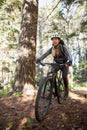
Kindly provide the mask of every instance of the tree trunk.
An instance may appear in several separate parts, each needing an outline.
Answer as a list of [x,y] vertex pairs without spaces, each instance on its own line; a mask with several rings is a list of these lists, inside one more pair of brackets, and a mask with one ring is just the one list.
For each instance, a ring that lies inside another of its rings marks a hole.
[[36,87],[35,86],[35,69],[36,53],[36,44],[37,28],[38,11],[38,0],[24,0],[23,5],[22,17],[21,28],[19,40],[18,55],[19,56],[17,62],[16,61],[16,66],[14,82],[13,91],[18,92],[23,92],[25,94],[30,94],[34,91]]

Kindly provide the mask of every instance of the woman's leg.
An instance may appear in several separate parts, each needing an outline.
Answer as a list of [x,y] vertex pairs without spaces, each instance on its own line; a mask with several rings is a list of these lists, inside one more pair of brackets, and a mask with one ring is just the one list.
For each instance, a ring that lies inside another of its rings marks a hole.
[[68,77],[68,73],[69,67],[64,66],[62,69],[62,77],[64,82],[65,90],[66,90],[65,97],[66,99],[68,97],[69,89]]

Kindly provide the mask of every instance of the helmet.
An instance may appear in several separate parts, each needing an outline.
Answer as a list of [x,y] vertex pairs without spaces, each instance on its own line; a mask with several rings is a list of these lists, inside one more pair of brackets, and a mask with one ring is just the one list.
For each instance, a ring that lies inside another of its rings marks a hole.
[[59,38],[60,39],[59,35],[56,33],[51,36],[51,40],[53,40],[53,38]]

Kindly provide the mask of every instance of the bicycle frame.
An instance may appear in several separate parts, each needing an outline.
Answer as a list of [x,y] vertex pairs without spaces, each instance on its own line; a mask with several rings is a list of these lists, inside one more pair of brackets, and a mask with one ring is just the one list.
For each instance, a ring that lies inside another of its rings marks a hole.
[[[55,70],[56,69],[52,69],[50,73],[49,71],[47,74],[47,78],[48,76],[51,77],[52,77],[52,84],[51,88],[52,86],[51,90],[53,91],[53,87],[55,89],[55,93],[58,97],[57,89],[57,82],[59,83],[61,83],[61,76],[62,72],[61,69]],[[57,78],[58,80],[59,81],[55,82],[56,80]],[[59,71],[59,76],[58,74]]]

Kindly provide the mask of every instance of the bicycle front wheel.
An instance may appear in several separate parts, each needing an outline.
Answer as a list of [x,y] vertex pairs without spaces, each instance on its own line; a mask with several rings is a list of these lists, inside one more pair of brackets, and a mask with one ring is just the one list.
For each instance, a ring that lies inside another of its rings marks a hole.
[[52,93],[52,78],[50,77],[46,77],[44,78],[40,81],[39,88],[36,99],[35,108],[35,114],[36,118],[39,122],[43,121],[48,113],[49,108],[51,103]]

